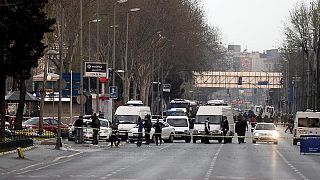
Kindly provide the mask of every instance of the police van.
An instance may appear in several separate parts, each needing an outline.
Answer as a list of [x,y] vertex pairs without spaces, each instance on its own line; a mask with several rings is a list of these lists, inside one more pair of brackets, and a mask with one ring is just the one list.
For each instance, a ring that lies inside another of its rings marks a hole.
[[128,132],[137,125],[139,116],[143,119],[144,119],[147,114],[149,114],[151,118],[151,111],[149,106],[144,106],[142,102],[143,101],[128,101],[126,105],[122,106],[119,106],[116,110],[115,115],[115,119],[113,120],[117,121],[119,134],[118,134],[122,139],[123,140],[127,140],[128,138]]
[[[223,139],[223,133],[221,129],[222,119],[223,121],[223,116],[226,116],[229,123],[229,130],[227,136],[233,136],[235,131],[234,130],[235,126],[234,121],[234,111],[231,107],[224,103],[217,103],[217,101],[210,101],[212,102],[207,105],[203,106],[200,106],[197,112],[196,117],[194,124],[193,137],[193,143],[197,143],[197,140],[201,140],[201,142],[204,142],[205,138],[204,139],[205,132],[204,127],[205,121],[208,117],[209,118],[210,130],[211,140],[218,140],[219,143],[221,143]],[[229,138],[229,142],[231,143],[233,138]],[[214,102],[216,103],[211,103]]]
[[296,114],[294,121],[294,131],[293,145],[297,145],[298,141],[299,143],[301,139],[301,136],[308,135],[320,135],[320,112],[299,112],[299,110]]

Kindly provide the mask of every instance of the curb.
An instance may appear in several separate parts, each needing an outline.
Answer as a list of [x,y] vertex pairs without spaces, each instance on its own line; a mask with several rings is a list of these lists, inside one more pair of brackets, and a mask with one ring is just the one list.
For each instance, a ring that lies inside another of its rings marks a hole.
[[[2,156],[15,153],[18,151],[16,150],[11,150],[13,151],[9,151],[0,153],[0,156]],[[26,148],[21,148],[25,151],[27,151],[35,148],[35,147],[34,145]]]

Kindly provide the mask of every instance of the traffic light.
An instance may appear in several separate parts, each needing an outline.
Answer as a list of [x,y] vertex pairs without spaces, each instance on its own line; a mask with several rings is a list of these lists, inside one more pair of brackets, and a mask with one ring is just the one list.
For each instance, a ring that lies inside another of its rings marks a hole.
[[242,85],[242,77],[240,77],[242,76],[238,77],[238,85]]

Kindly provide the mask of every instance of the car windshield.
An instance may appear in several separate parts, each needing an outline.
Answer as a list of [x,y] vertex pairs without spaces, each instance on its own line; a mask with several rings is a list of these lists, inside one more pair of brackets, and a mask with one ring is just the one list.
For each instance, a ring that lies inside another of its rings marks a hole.
[[167,123],[171,125],[171,126],[178,127],[186,127],[188,126],[187,119],[174,119],[168,118],[167,121]]
[[100,120],[100,126],[103,127],[109,127],[108,121],[102,120]]
[[299,118],[298,121],[298,127],[320,127],[319,118]]
[[167,111],[167,116],[184,116],[187,114],[183,111]]
[[208,117],[209,119],[210,124],[221,124],[222,116],[223,115],[197,115],[196,118],[195,123],[198,124],[204,124],[207,119]]
[[136,124],[138,119],[138,116],[136,115],[117,115],[117,120],[119,123],[120,124]]
[[24,122],[23,123],[23,124],[28,125],[37,125],[38,123],[38,118],[31,118],[29,119]]
[[275,130],[275,126],[272,124],[257,124],[256,129],[257,130]]

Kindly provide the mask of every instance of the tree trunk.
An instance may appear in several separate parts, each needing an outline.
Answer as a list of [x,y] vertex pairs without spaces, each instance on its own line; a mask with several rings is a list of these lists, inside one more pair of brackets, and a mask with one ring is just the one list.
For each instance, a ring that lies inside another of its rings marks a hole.
[[[6,74],[5,76],[4,72],[0,72],[0,83],[1,81],[0,90],[0,107],[1,121],[0,138],[0,142],[4,142],[5,138],[5,100],[6,86],[5,81],[6,83]],[[0,57],[3,58],[3,54],[0,53]]]
[[16,115],[16,119],[14,123],[14,127],[16,130],[20,130],[22,129],[23,113],[25,104],[26,88],[25,84],[25,80],[19,80],[18,79],[19,83],[20,94],[18,107]]

